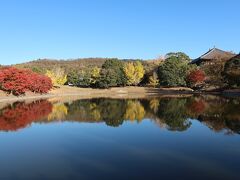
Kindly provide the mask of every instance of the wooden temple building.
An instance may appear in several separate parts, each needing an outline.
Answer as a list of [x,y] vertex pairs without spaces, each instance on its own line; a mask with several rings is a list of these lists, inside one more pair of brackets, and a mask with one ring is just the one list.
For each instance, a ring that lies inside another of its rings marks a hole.
[[237,55],[232,58],[236,59],[240,59],[240,54]]
[[227,61],[234,57],[235,56],[237,55],[232,52],[225,51],[215,48],[213,48],[211,49],[207,52],[198,58],[192,61],[191,63],[194,64],[198,65],[209,64],[213,64],[220,61]]

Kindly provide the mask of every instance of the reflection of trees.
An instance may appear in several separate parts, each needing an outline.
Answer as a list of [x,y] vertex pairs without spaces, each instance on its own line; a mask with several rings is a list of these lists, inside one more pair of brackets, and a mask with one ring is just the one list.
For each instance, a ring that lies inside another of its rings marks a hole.
[[152,111],[153,110],[154,113],[157,113],[159,107],[159,103],[160,103],[159,99],[155,98],[150,100],[149,101],[149,107]]
[[116,127],[122,124],[124,120],[124,114],[126,110],[126,104],[125,100],[116,100],[106,99],[104,100],[99,102],[99,106],[101,114],[102,120],[106,122],[107,125]]
[[89,122],[104,122],[109,126],[118,127],[125,121],[131,120],[132,121],[136,120],[140,122],[144,119],[150,119],[160,126],[160,127],[175,131],[183,131],[188,129],[191,125],[190,119],[194,119],[199,121],[213,130],[217,132],[225,131],[228,133],[240,133],[240,98],[234,98],[234,99],[210,96],[199,97],[181,98],[160,98],[138,99],[123,100],[115,99],[106,99],[102,98],[98,99],[78,100],[70,103],[57,103],[53,105],[47,101],[36,101],[32,103],[15,103],[0,110],[0,130],[16,130],[25,127],[33,121],[43,123],[51,122],[57,120],[66,121]]
[[68,109],[68,115],[66,116],[66,120],[76,121],[83,122],[97,122],[102,121],[100,112],[98,104],[99,103],[97,99],[93,99],[89,100],[80,100],[74,101],[71,103],[67,103],[66,105]]
[[217,132],[223,131],[224,130],[228,132],[226,133],[240,133],[240,99],[233,99],[217,98],[216,96],[216,98],[208,100],[207,99],[205,103],[209,104],[208,105],[208,108],[200,115],[198,119],[207,126],[211,129]]
[[105,122],[107,125],[116,127],[120,125],[125,121],[130,120],[138,120],[139,122],[145,119],[151,119],[161,126],[161,127],[176,131],[183,131],[188,129],[191,125],[189,118],[193,119],[197,119],[215,131],[220,131],[226,129],[232,132],[239,132],[240,113],[239,110],[239,99],[230,100],[228,99],[213,97],[191,97],[187,98],[156,98],[127,100],[105,99],[104,98],[98,99],[80,100],[67,104],[68,112],[65,118],[67,120],[85,122]]
[[93,120],[100,121],[101,120],[101,116],[100,112],[96,103],[92,103],[91,105],[90,103],[90,112],[91,116],[95,119]]
[[127,103],[126,111],[125,112],[124,118],[132,121],[137,120],[139,122],[143,120],[145,115],[145,110],[143,106],[141,104],[139,100],[129,100],[125,103]]
[[204,112],[206,107],[205,103],[203,99],[193,98],[190,99],[192,100],[188,103],[186,109],[187,107],[189,114],[190,112],[190,115],[196,116]]
[[160,107],[157,114],[160,119],[166,124],[168,129],[170,130],[179,131],[183,131],[187,129],[191,126],[191,122],[188,119],[188,117],[186,111],[186,105],[187,99],[185,98],[165,98],[160,100]]
[[58,104],[54,104],[52,110],[51,114],[48,115],[48,119],[49,121],[54,120],[64,120],[67,114],[68,114],[68,110],[66,106],[65,105],[61,103],[56,103]]
[[226,125],[229,129],[231,134],[232,133],[236,133],[240,134],[240,121],[232,120],[234,121],[230,120],[228,120],[226,121]]
[[116,126],[116,127],[122,124],[124,120],[124,115],[126,108],[126,104],[125,100],[107,99],[92,99],[90,100],[82,100],[76,101],[68,105],[69,114],[73,119],[76,118],[80,121],[90,122],[103,121],[108,125],[111,126]]
[[52,104],[49,102],[45,100],[40,100],[42,101],[36,101],[31,103],[17,102],[12,105],[6,107],[0,111],[0,130],[9,131],[15,131],[21,128],[23,128],[35,121],[45,117],[52,111]]

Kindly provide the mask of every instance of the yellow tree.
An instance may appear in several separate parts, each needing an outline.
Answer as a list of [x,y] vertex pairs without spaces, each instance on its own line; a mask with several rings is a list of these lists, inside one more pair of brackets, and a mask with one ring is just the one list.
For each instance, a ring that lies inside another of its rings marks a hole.
[[91,71],[91,83],[94,84],[95,84],[97,80],[100,76],[100,71],[101,69],[97,67],[94,67]]
[[155,87],[159,85],[159,80],[158,76],[156,72],[153,72],[153,75],[149,77],[149,85]]
[[137,61],[138,62],[130,62],[125,64],[124,67],[124,72],[128,80],[127,84],[130,85],[138,85],[143,77],[145,72],[144,69],[144,68],[141,62]]
[[54,85],[54,86],[63,85],[67,82],[67,75],[65,73],[64,69],[60,68],[56,68],[52,70],[47,70],[46,75],[47,76],[50,78],[51,78],[52,82]]

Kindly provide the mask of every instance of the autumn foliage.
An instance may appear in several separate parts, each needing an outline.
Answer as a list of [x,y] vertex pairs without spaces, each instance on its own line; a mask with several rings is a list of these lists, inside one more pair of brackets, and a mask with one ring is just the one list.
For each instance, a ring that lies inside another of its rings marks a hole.
[[195,100],[192,102],[187,106],[188,110],[191,110],[189,111],[193,114],[198,114],[198,115],[204,112],[206,108],[205,103],[203,100]]
[[52,87],[52,83],[51,79],[44,75],[42,75],[35,73],[30,70],[23,69],[19,69],[12,67],[7,67],[9,68],[4,68],[0,70],[0,89],[7,92],[7,93],[15,95],[22,95],[29,91],[36,93],[47,93]]
[[135,62],[131,62],[125,63],[124,67],[123,71],[124,70],[125,75],[127,78],[127,84],[130,85],[135,85],[135,86],[139,84],[144,75],[145,71],[144,72],[144,68],[141,62],[137,61]]
[[201,70],[194,70],[192,71],[188,74],[187,79],[189,83],[194,84],[202,83],[205,79],[205,73]]
[[28,103],[19,102],[15,103],[11,106],[9,106],[5,108],[0,111],[0,130],[7,131],[15,131],[22,128],[26,127],[34,121],[36,121],[46,117],[52,112],[52,104],[46,100],[39,100],[41,101],[37,101],[27,104]]

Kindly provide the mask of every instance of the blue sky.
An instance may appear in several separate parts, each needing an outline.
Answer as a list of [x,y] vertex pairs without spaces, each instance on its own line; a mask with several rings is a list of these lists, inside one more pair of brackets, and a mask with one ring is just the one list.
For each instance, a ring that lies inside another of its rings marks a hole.
[[189,0],[167,0],[163,1],[157,0],[33,0],[2,0],[0,3],[0,64],[11,64],[24,62],[35,59],[42,58],[67,59],[71,58],[94,57],[140,58],[141,59],[152,59],[171,51],[182,51],[187,53],[191,58],[195,58],[214,46],[227,50],[231,50],[237,53],[240,51],[240,13],[239,9],[240,5],[240,0],[203,0],[199,1]]

